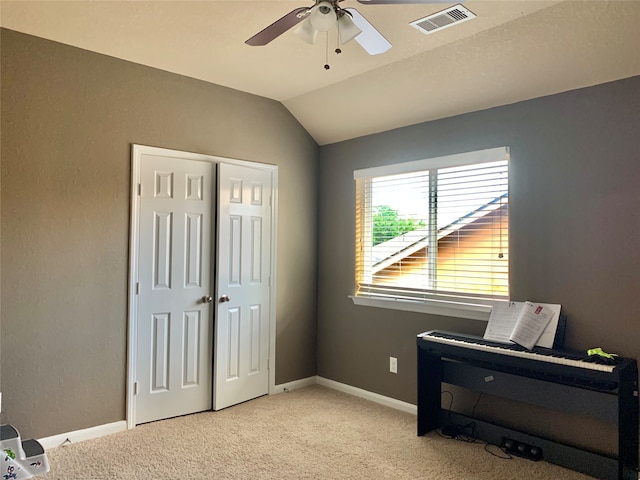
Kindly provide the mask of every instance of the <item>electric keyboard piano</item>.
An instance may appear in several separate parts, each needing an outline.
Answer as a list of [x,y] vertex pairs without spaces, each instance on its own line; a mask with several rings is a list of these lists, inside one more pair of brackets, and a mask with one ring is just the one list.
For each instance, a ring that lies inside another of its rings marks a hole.
[[[612,479],[637,480],[638,456],[638,377],[636,360],[618,359],[614,364],[600,363],[593,358],[573,352],[536,347],[530,351],[518,345],[488,341],[476,336],[437,331],[431,331],[418,335],[418,436],[442,426],[445,416],[452,415],[441,408],[441,382],[457,385],[473,390],[576,415],[583,415],[616,425],[618,432],[618,454],[615,458],[513,430],[505,426],[474,420],[487,441],[499,444],[503,437],[541,447],[545,460],[601,478]],[[455,414],[462,423],[468,423],[469,417]]]

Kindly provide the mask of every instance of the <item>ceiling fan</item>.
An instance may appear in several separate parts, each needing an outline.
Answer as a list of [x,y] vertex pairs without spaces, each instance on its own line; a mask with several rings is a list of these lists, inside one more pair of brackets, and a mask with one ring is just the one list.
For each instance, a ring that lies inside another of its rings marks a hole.
[[[391,43],[363,16],[354,8],[343,8],[338,4],[344,0],[316,0],[312,6],[296,8],[244,42],[252,46],[264,46],[295,26],[300,24],[294,32],[305,41],[311,44],[315,42],[318,32],[327,32],[337,27],[340,44],[344,44],[354,39],[372,56],[386,52],[391,47]],[[422,4],[451,3],[451,0],[356,0],[362,4]],[[329,65],[325,63],[325,69],[329,69]],[[340,53],[339,47],[335,53]]]

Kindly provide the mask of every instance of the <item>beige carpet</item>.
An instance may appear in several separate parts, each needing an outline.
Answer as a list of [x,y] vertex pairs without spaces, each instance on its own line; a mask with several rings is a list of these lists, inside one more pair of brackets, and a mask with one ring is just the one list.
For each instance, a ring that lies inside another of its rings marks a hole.
[[[501,459],[486,451],[482,442],[470,443],[444,438],[433,432],[423,437],[417,437],[415,416],[320,386],[310,386],[292,392],[264,397],[217,412],[207,412],[138,426],[133,430],[48,450],[51,472],[37,479],[76,480],[121,479],[139,480],[216,479],[408,479],[467,480],[525,479],[584,480],[590,477],[544,462],[534,462],[519,458]],[[488,447],[493,453],[502,454],[496,447]]]

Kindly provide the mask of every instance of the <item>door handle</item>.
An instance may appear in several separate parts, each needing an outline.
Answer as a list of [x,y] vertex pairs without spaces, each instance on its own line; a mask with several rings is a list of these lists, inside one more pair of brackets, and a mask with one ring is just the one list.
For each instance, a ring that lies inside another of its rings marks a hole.
[[219,300],[220,304],[221,303],[229,302],[230,301],[230,297],[227,295],[222,295]]
[[213,299],[214,298],[210,295],[204,295],[201,300],[202,300],[203,303],[212,303]]

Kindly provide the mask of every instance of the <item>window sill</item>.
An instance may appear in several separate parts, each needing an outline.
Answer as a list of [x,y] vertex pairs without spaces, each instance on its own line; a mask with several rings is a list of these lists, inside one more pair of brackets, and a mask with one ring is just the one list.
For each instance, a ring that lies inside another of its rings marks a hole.
[[350,297],[355,305],[406,311],[461,318],[484,321],[488,321],[491,310],[491,305],[483,305],[435,300],[421,301],[416,301],[400,300],[385,298],[379,298],[354,295]]

